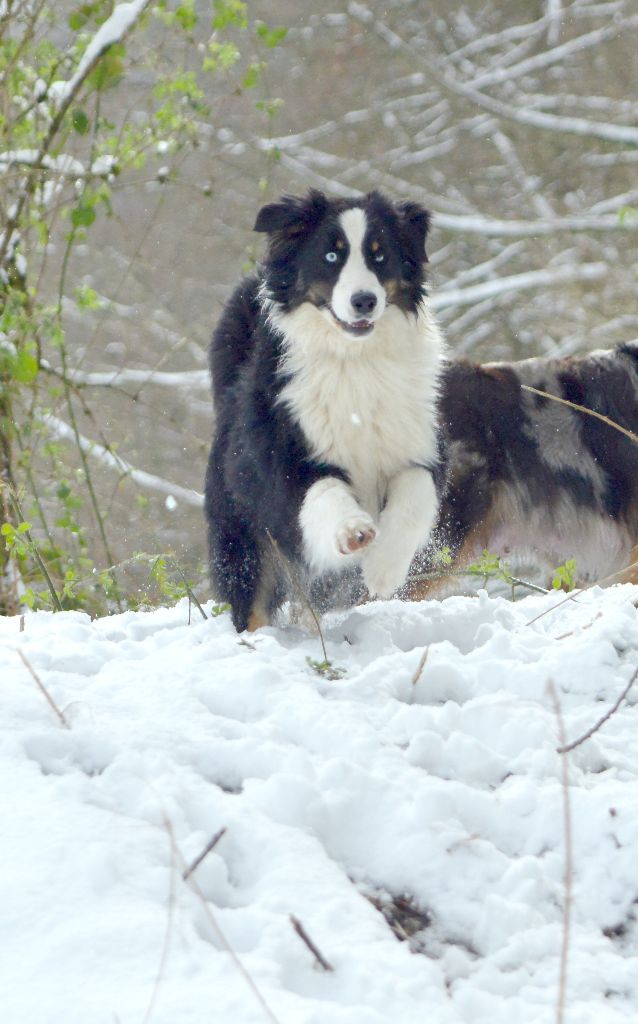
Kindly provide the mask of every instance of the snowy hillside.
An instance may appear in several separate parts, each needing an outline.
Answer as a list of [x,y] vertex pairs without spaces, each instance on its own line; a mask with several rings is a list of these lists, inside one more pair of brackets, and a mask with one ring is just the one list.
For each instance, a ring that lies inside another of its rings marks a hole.
[[[80,614],[38,615],[0,620],[0,807],[0,1002],[2,1024],[257,1024],[268,1020],[288,1024],[542,1024],[555,1021],[564,926],[565,843],[563,765],[567,760],[572,826],[573,883],[565,1019],[572,1024],[610,1024],[638,1019],[638,746],[634,687],[606,723],[564,759],[557,751],[559,723],[547,682],[554,681],[569,741],[580,737],[612,708],[638,667],[637,589],[626,585],[564,601],[564,595],[531,596],[515,604],[485,595],[414,605],[383,601],[325,619],[328,656],[344,675],[326,679],[306,660],[323,658],[317,638],[293,625],[238,639],[227,615],[188,624],[188,606],[92,621]],[[37,686],[29,665],[69,723],[66,729]],[[223,828],[223,835],[184,881],[182,876]],[[300,929],[325,961],[322,967]]]

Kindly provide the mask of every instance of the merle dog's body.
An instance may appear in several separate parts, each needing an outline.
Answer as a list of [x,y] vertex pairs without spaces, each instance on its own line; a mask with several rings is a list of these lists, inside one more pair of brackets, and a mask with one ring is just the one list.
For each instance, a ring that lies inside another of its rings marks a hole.
[[217,425],[206,477],[206,514],[208,522],[211,575],[216,598],[230,604],[236,629],[253,629],[268,622],[286,594],[281,562],[287,559],[309,578],[333,577],[356,566],[370,594],[389,595],[404,583],[412,558],[427,541],[436,516],[444,473],[436,408],[443,341],[428,310],[423,279],[428,213],[414,203],[394,204],[377,193],[350,200],[335,200],[313,191],[302,199],[287,197],[260,210],[255,228],[268,234],[268,251],[262,270],[242,282],[228,302],[213,338],[210,357]]
[[[613,349],[567,358],[533,358],[517,362],[478,365],[464,360],[447,364],[442,377],[441,420],[449,445],[449,484],[434,537],[438,546],[449,546],[455,570],[479,557],[486,550],[540,572],[539,583],[549,584],[553,569],[574,558],[578,583],[605,579],[638,581],[638,443],[603,420],[524,389],[525,385],[592,410],[630,432],[638,434],[638,341]],[[424,583],[410,591],[413,597],[431,596],[439,587]],[[420,568],[433,569],[425,558]]]

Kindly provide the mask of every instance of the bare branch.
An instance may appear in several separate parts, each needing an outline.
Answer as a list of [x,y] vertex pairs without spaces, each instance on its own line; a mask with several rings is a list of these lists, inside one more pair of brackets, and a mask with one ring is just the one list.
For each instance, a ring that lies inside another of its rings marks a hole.
[[[567,756],[563,753],[561,778],[563,797],[563,818],[565,851],[564,870],[564,890],[563,931],[561,949],[559,985],[556,1019],[557,1024],[563,1024],[566,1002],[569,949],[571,934],[571,915],[573,895],[573,842],[571,808],[569,792],[569,777]],[[546,685],[552,701],[557,722],[561,746],[565,745],[564,722],[555,683],[550,679]]]
[[[280,1024],[278,1019],[270,1008],[253,978],[230,943],[214,915],[210,905],[192,874],[187,877],[187,883],[197,898],[214,934],[222,947],[229,955],[232,961],[268,1018],[274,1024]],[[178,866],[186,872],[186,864],[177,844],[172,823],[165,813],[163,813],[164,826],[168,835]]]
[[598,419],[627,436],[631,440],[638,444],[638,436],[630,430],[625,428],[610,418],[590,408],[563,398],[549,392],[528,385],[520,384],[521,389],[570,407]]
[[567,743],[564,737],[561,737],[561,745],[557,749],[558,753],[565,754],[571,751],[579,746],[592,736],[616,713],[627,696],[638,676],[638,669],[637,667],[622,692],[614,704],[603,717],[598,720],[589,730],[576,740]]
[[37,673],[24,653],[20,648],[16,648],[16,652],[31,675],[38,688],[43,695],[65,729],[70,729],[70,724],[40,679]]
[[323,956],[313,941],[309,936],[304,927],[297,917],[291,914],[290,919],[292,925],[295,931],[313,955],[317,963],[324,971],[329,972],[335,971],[333,967]]
[[194,860],[182,873],[182,879],[186,882],[189,878],[210,852],[211,852],[227,831],[227,828],[224,826],[214,835],[201,852]]

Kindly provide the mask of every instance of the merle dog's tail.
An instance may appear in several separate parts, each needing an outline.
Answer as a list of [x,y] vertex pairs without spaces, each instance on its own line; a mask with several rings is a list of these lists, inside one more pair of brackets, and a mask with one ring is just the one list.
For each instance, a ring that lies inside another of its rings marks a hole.
[[259,291],[261,282],[259,276],[255,275],[242,280],[226,304],[221,318],[214,332],[209,352],[209,363],[212,381],[213,400],[216,411],[220,410],[225,398],[236,379],[240,368],[252,351],[255,327],[260,312]]

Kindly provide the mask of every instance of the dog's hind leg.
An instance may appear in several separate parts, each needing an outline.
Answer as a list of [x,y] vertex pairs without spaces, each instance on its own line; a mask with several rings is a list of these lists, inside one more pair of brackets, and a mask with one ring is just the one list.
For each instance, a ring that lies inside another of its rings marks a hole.
[[278,603],[277,582],[272,563],[272,559],[244,524],[237,520],[221,519],[211,521],[209,527],[209,545],[211,577],[216,598],[223,603],[230,604],[233,623],[238,632],[245,630],[253,631],[262,626],[269,624]]

